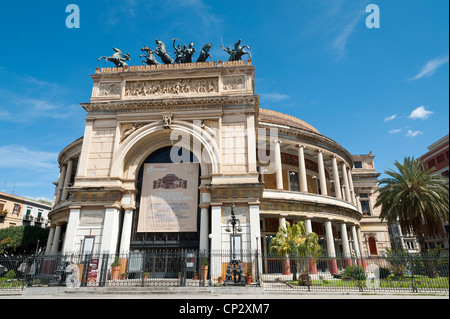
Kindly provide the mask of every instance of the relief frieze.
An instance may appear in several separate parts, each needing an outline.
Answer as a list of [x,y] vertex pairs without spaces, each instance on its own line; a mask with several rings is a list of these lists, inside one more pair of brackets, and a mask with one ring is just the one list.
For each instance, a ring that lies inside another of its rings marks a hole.
[[218,93],[218,78],[213,77],[209,78],[196,78],[180,79],[162,80],[140,81],[130,81],[126,83],[125,94],[126,97],[153,97],[186,94],[211,94]]

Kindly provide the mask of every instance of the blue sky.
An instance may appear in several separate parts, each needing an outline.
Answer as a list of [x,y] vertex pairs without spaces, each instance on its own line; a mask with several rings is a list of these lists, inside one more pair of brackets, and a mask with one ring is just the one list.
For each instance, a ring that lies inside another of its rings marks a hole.
[[[131,0],[51,0],[41,1],[20,0],[3,2],[0,14],[1,45],[0,62],[0,190],[19,195],[52,200],[54,192],[53,182],[58,178],[57,156],[63,148],[83,135],[86,113],[78,103],[89,102],[92,86],[90,75],[106,64],[97,61],[100,56],[111,55],[113,46],[131,54],[130,65],[141,65],[140,49],[146,45],[154,48],[154,41],[158,38],[170,44],[172,38],[182,39],[184,43],[194,42],[198,51],[205,43],[213,42],[213,60],[227,60],[227,54],[220,49],[221,38],[227,47],[240,39],[251,48],[252,62],[256,68],[255,93],[261,96],[260,106],[299,117],[342,145],[353,154],[367,154],[373,150],[376,170],[383,173],[396,160],[400,161],[406,156],[419,156],[425,153],[428,146],[449,133],[449,4],[447,0],[323,0],[233,1],[180,0],[175,1]],[[370,3],[380,7],[380,29],[367,29],[365,8]],[[73,3],[80,7],[80,29],[66,28],[66,6]]]

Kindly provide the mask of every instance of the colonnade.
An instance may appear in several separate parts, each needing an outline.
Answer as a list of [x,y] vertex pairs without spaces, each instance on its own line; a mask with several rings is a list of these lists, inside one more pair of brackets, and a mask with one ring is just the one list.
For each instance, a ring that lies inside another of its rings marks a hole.
[[58,182],[57,188],[55,194],[55,205],[62,201],[66,200],[68,196],[68,187],[70,186],[71,178],[74,167],[74,159],[70,158],[67,163],[67,164],[62,165]]
[[[330,259],[330,273],[334,274],[338,273],[337,263],[335,258],[337,257],[331,219],[324,219],[327,255]],[[343,253],[342,256],[346,261],[346,265],[351,265],[351,258],[353,257],[350,248],[350,241],[348,237],[348,225],[344,222],[339,222],[341,234],[341,241]],[[361,250],[362,248],[359,233],[360,229],[357,229],[357,224],[349,225],[351,234],[352,246],[356,259],[361,258]],[[305,233],[308,234],[312,232],[312,221],[311,217],[307,217],[303,220],[305,227]],[[279,226],[286,228],[286,215],[280,213],[279,222]],[[316,265],[312,263],[310,266],[311,273],[317,273]]]
[[[336,155],[330,155],[331,161],[331,177],[330,182],[334,183],[335,195],[336,198],[344,200],[357,206],[356,196],[354,190],[351,169],[344,161],[338,163],[338,159]],[[308,147],[298,143],[296,146],[298,150],[298,172],[299,188],[300,192],[308,192],[305,158],[305,151]],[[325,152],[320,149],[311,148],[316,152],[316,159],[318,166],[318,176],[320,183],[321,195],[329,196],[327,186],[327,182],[325,170],[324,157]],[[283,191],[283,179],[281,153],[281,144],[284,142],[280,140],[274,140],[275,148],[274,146],[275,157],[274,155],[276,172],[276,188]],[[339,164],[341,166],[342,184],[339,172]]]

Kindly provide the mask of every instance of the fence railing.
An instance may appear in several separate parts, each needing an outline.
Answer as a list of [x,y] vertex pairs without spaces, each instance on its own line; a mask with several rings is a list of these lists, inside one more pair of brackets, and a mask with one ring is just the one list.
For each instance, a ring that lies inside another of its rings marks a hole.
[[233,256],[231,251],[206,252],[194,250],[149,250],[122,254],[69,254],[18,256],[0,256],[0,290],[20,290],[25,287],[40,286],[93,287],[183,287],[187,286],[196,287],[231,285],[242,286],[257,286],[267,290],[300,291],[380,291],[405,292],[449,292],[449,257],[440,255],[410,255],[347,257],[340,256],[336,257],[311,256],[263,255],[250,251],[239,251]]

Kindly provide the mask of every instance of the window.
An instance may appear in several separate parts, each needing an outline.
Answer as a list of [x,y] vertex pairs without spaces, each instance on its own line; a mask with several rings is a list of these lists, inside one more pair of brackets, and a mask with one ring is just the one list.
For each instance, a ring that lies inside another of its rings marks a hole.
[[299,173],[290,171],[289,174],[290,190],[293,191],[299,191],[299,183],[298,174]]
[[429,161],[428,162],[428,167],[430,168],[435,166],[435,160],[433,159]]
[[362,168],[362,162],[360,161],[355,161],[354,163],[354,167],[357,168]]
[[437,163],[441,163],[445,161],[445,159],[444,154],[442,154],[438,156],[437,159]]
[[407,249],[410,250],[414,250],[415,248],[415,246],[414,241],[409,240],[405,240],[405,244]]
[[361,197],[359,198],[368,198],[368,194],[362,193],[358,195]]
[[13,214],[14,214],[18,215],[20,212],[20,208],[21,208],[19,204],[14,204]]
[[369,206],[369,201],[365,200],[361,200],[360,203],[361,201],[361,207],[363,215],[370,216],[371,216],[370,205]]

